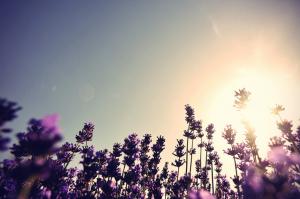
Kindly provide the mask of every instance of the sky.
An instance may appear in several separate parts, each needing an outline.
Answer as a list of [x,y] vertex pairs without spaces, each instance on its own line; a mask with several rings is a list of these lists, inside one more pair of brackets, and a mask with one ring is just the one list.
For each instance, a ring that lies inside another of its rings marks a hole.
[[227,147],[220,136],[226,124],[232,124],[239,132],[238,136],[243,141],[243,130],[240,124],[241,116],[233,107],[233,91],[244,87],[252,93],[250,109],[246,117],[255,126],[262,154],[267,152],[267,139],[274,135],[279,135],[276,126],[276,118],[270,114],[271,107],[278,103],[285,106],[284,118],[294,121],[295,125],[299,124],[300,112],[299,104],[300,98],[300,1],[263,1],[259,0],[243,1],[193,1],[166,0],[162,1],[79,1],[75,0],[55,1],[11,1],[0,2],[0,84],[1,96],[19,103],[23,108],[17,120],[12,123],[16,132],[25,130],[29,118],[39,118],[52,113],[60,113],[63,135],[66,141],[75,141],[75,136],[82,127],[84,122],[92,121],[95,125],[94,141],[97,149],[110,148],[114,142],[121,142],[129,133],[162,135],[167,138],[165,157],[171,159],[171,152],[174,148],[176,138],[181,138],[186,125],[184,119],[184,105],[189,104],[195,108],[196,117],[202,120],[204,125],[214,122],[216,130],[216,144],[220,151]]

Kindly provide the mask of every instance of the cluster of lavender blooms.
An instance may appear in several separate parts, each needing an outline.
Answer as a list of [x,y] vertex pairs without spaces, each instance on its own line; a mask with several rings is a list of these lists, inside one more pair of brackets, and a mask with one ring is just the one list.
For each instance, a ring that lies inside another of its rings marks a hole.
[[[90,143],[94,133],[94,125],[86,122],[76,136],[76,143],[60,143],[62,139],[61,130],[58,123],[60,118],[56,115],[48,115],[41,119],[30,119],[26,132],[18,133],[16,143],[9,146],[10,140],[7,134],[13,130],[5,126],[16,117],[17,113],[21,108],[15,103],[0,99],[0,151],[12,153],[12,158],[2,160],[0,164],[0,198],[95,198],[106,199],[121,198],[152,198],[157,199],[161,198],[178,199],[182,198],[201,199],[291,199],[300,198],[300,126],[294,133],[292,122],[281,118],[280,113],[285,109],[278,104],[272,111],[278,118],[277,126],[283,136],[270,138],[270,150],[266,159],[262,159],[259,155],[254,129],[249,122],[244,121],[245,131],[245,142],[237,142],[236,137],[237,131],[230,125],[226,126],[222,134],[228,145],[223,154],[225,158],[232,158],[232,162],[235,172],[234,176],[227,176],[222,169],[220,157],[215,148],[214,141],[215,129],[213,123],[203,127],[201,120],[196,120],[193,108],[189,105],[185,105],[187,127],[182,138],[178,139],[173,153],[174,161],[170,163],[161,161],[161,156],[165,146],[165,138],[161,136],[154,138],[149,134],[140,137],[136,134],[131,134],[124,139],[123,143],[115,143],[111,150],[97,150]],[[235,92],[235,106],[240,112],[246,107],[251,92],[242,89]],[[70,163],[76,160],[75,156],[80,157],[80,161],[77,167],[72,167]]]

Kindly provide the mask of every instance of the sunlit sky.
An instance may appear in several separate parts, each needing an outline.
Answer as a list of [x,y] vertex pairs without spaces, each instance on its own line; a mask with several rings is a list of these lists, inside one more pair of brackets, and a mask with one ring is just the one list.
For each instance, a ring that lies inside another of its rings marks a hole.
[[114,142],[121,142],[128,133],[163,135],[167,138],[167,146],[163,156],[170,160],[176,139],[181,137],[185,127],[184,114],[184,104],[191,104],[195,109],[197,118],[203,120],[204,125],[213,122],[217,131],[215,142],[220,152],[227,146],[220,136],[226,124],[232,124],[239,132],[240,140],[244,140],[240,114],[233,108],[234,90],[245,87],[252,93],[247,118],[255,128],[261,153],[265,154],[267,150],[268,137],[279,134],[275,124],[276,118],[270,114],[271,107],[278,103],[287,107],[282,116],[299,124],[300,112],[299,104],[300,100],[300,1],[254,1],[180,1],[76,1],[1,1],[0,6],[0,82],[1,96],[18,102],[23,108],[19,117],[13,124],[16,131],[25,130],[27,120],[32,117],[38,118],[50,113],[60,113],[64,140],[75,141],[75,135],[86,121],[93,121],[96,126],[93,143],[98,149],[111,147]]

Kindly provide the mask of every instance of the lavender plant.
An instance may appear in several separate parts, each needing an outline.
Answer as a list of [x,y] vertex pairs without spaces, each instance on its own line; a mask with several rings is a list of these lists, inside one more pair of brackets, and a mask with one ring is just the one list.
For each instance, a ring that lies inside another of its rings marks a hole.
[[5,127],[6,123],[7,123],[13,120],[17,117],[17,112],[22,109],[14,102],[11,102],[5,99],[1,98],[0,99],[0,151],[5,151],[9,148],[7,146],[10,141],[10,138],[4,135],[9,133],[12,132],[12,129],[7,127]]
[[[272,112],[278,119],[277,126],[283,136],[272,137],[269,143],[270,150],[265,160],[259,156],[254,131],[250,124],[245,125],[245,142],[238,143],[236,139],[237,131],[230,125],[226,126],[222,135],[229,147],[224,152],[232,158],[235,174],[231,177],[223,171],[222,156],[216,152],[216,146],[213,141],[215,131],[214,124],[209,124],[202,132],[202,121],[195,118],[194,110],[190,105],[185,105],[187,127],[183,135],[186,139],[178,138],[173,154],[175,159],[170,164],[162,160],[162,154],[165,148],[165,138],[161,136],[157,137],[153,143],[151,134],[146,134],[141,138],[136,134],[131,134],[124,139],[123,143],[115,143],[111,150],[105,149],[97,150],[95,146],[90,145],[95,129],[93,123],[85,123],[76,136],[76,143],[65,142],[61,144],[62,136],[57,115],[49,115],[41,119],[31,119],[28,123],[28,127],[26,131],[17,134],[17,141],[9,148],[13,158],[3,159],[0,164],[0,198],[90,198],[109,199],[118,198],[122,199],[129,198],[179,199],[183,198],[198,199],[274,199],[293,199],[300,198],[300,126],[294,131],[292,122],[282,118],[281,112],[285,110],[283,106],[276,105]],[[0,150],[8,149],[10,140],[2,134],[13,131],[5,125],[16,118],[16,114],[21,108],[15,103],[0,99]],[[235,92],[236,99],[234,106],[240,111],[247,106],[250,94],[245,88]],[[76,157],[80,157],[79,163],[76,164]]]

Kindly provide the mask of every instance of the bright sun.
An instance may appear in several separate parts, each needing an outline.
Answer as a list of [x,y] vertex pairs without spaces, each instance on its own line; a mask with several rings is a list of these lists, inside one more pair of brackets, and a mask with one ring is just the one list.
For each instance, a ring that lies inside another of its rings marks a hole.
[[[259,152],[264,157],[269,149],[268,146],[269,138],[279,134],[276,124],[277,117],[271,114],[271,110],[274,105],[281,102],[282,97],[275,86],[276,82],[278,82],[275,75],[250,72],[251,71],[242,71],[239,76],[239,78],[234,79],[226,85],[218,92],[220,96],[216,96],[214,101],[212,103],[213,112],[211,121],[215,121],[219,134],[216,139],[216,142],[220,144],[221,146],[225,144],[221,137],[224,128],[227,124],[231,124],[238,132],[237,141],[240,142],[245,140],[245,130],[242,121],[244,120],[248,121],[255,130],[255,134],[257,137],[257,145],[259,148]],[[243,111],[239,111],[233,106],[234,98],[234,91],[245,87],[246,90],[251,92],[250,99],[246,107]]]

